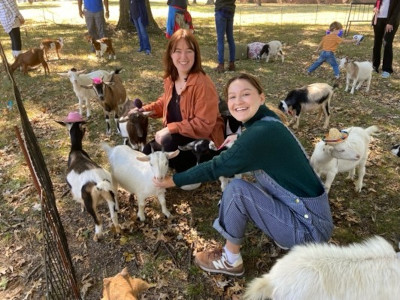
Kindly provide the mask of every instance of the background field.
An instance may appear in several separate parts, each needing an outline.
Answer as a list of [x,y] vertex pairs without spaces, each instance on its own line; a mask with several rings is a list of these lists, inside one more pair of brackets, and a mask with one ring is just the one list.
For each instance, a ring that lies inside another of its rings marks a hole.
[[[64,179],[70,143],[68,133],[54,121],[64,118],[68,112],[79,108],[69,80],[56,75],[72,68],[92,70],[100,68],[108,70],[123,67],[122,77],[130,98],[140,98],[145,102],[154,101],[162,91],[162,56],[167,42],[162,34],[151,34],[152,56],[146,56],[136,52],[138,43],[136,34],[114,30],[118,19],[118,2],[111,1],[111,15],[107,34],[112,37],[117,51],[117,60],[98,60],[90,51],[89,45],[82,40],[86,29],[84,23],[77,15],[76,1],[52,1],[21,5],[21,10],[28,21],[23,31],[23,49],[38,46],[42,38],[63,36],[65,45],[59,61],[54,55],[49,62],[51,74],[46,77],[41,67],[29,72],[28,77],[16,71],[15,77],[31,122],[45,158],[53,183],[58,207],[66,232],[78,279],[85,288],[85,299],[100,299],[103,278],[112,276],[127,266],[132,276],[140,277],[157,285],[144,294],[143,299],[231,299],[233,295],[240,294],[248,281],[268,271],[273,263],[283,254],[257,229],[249,225],[243,250],[246,272],[243,278],[233,278],[220,275],[210,276],[194,266],[191,259],[194,252],[224,242],[211,226],[217,214],[217,204],[221,195],[218,182],[206,183],[193,192],[172,189],[167,192],[167,204],[173,215],[173,219],[165,220],[156,200],[149,200],[145,211],[147,219],[143,224],[136,220],[137,203],[124,191],[119,192],[121,211],[119,217],[125,233],[116,237],[111,230],[108,208],[100,206],[106,234],[100,243],[93,242],[93,222],[86,212],[81,213],[79,205],[73,202],[69,194],[61,197],[68,189]],[[342,75],[332,102],[331,126],[339,128],[378,125],[382,131],[373,140],[362,193],[356,193],[352,182],[346,179],[346,174],[338,175],[332,186],[330,200],[335,226],[331,242],[342,245],[361,240],[375,234],[381,235],[396,246],[400,227],[399,160],[389,152],[391,145],[400,142],[400,92],[399,37],[394,42],[394,75],[387,81],[374,73],[370,92],[366,93],[364,88],[352,95],[344,92],[345,79]],[[0,105],[2,111],[0,141],[0,252],[0,299],[38,299],[44,295],[45,288],[44,273],[42,269],[40,212],[35,209],[38,199],[12,126],[20,124],[17,107],[7,110],[6,103],[13,97],[9,81],[2,66],[0,72]],[[333,72],[329,66],[323,66],[311,76],[306,75],[305,70],[317,56],[315,49],[330,22],[337,20],[345,23],[347,6],[265,5],[258,7],[251,5],[238,5],[235,20],[235,37],[238,45],[258,41],[265,42],[276,39],[284,42],[285,62],[241,60],[237,61],[237,72],[246,72],[256,75],[264,85],[268,105],[276,106],[291,89],[315,82],[333,83]],[[216,66],[216,40],[212,6],[200,4],[190,6],[206,72],[213,79],[220,94],[225,83],[234,73],[218,74],[211,69]],[[119,145],[123,140],[115,134],[107,137],[101,107],[93,101],[93,115],[89,121],[84,146],[94,160],[108,168],[106,156],[98,145],[103,141]],[[340,45],[337,57],[347,56],[360,60],[371,60],[373,37],[372,28],[367,24],[354,27],[349,34],[365,34],[365,40],[358,46],[352,44]],[[314,143],[326,133],[312,112],[302,118],[300,128],[294,132],[311,156]],[[165,2],[152,2],[152,11],[160,27],[164,27],[167,10]],[[0,38],[8,58],[12,63],[9,38],[1,31]],[[151,120],[150,137],[160,126],[159,120]],[[167,247],[156,248],[158,241]]]

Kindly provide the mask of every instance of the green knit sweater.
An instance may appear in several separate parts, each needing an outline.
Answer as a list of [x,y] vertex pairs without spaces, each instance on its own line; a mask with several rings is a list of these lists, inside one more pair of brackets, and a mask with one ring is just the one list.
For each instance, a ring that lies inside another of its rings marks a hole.
[[223,151],[220,155],[215,157],[211,160],[200,164],[188,170],[174,175],[173,180],[177,186],[216,180],[221,176],[232,176],[235,174],[258,170],[263,170],[280,185],[287,190],[300,197],[315,197],[321,195],[324,191],[322,184],[314,172],[307,158],[302,151],[296,140],[285,126],[281,122],[266,121],[260,120],[267,115],[278,119],[277,115],[262,104],[254,117],[244,124],[246,129],[238,138],[230,149]]

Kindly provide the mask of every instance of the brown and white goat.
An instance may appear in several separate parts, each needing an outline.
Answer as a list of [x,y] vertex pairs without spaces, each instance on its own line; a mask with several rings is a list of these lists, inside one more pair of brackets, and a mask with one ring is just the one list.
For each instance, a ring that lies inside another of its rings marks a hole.
[[346,69],[346,84],[345,91],[347,92],[349,88],[350,80],[351,79],[353,80],[351,89],[350,93],[354,95],[354,89],[359,90],[359,89],[365,80],[367,83],[366,92],[369,92],[370,84],[372,77],[373,67],[371,62],[367,61],[360,62],[356,61],[352,61],[345,57],[340,60],[340,67]]
[[143,148],[147,141],[148,121],[148,116],[153,112],[143,112],[139,110],[130,114],[130,111],[135,108],[141,109],[142,103],[140,99],[135,99],[135,101],[131,100],[126,101],[123,107],[122,111],[122,115],[119,120],[119,124],[121,136],[124,138],[124,145],[129,144],[133,149],[141,151],[143,150]]
[[42,64],[43,67],[46,75],[50,73],[48,65],[44,58],[44,51],[41,49],[37,48],[33,48],[31,49],[18,55],[13,63],[10,68],[11,68],[11,72],[13,72],[19,67],[21,67],[24,74],[27,74],[28,68],[29,67],[33,67]]
[[42,40],[40,44],[40,48],[44,50],[44,53],[47,61],[49,61],[48,56],[49,51],[53,50],[56,52],[58,59],[61,59],[59,53],[60,53],[62,48],[63,48],[64,43],[63,42],[63,38],[59,37],[61,38],[55,39],[46,39]]
[[118,69],[110,73],[111,74],[105,78],[94,78],[91,85],[81,86],[88,89],[93,89],[96,95],[98,100],[103,108],[107,128],[106,130],[107,134],[111,134],[110,117],[110,113],[114,111],[114,119],[116,124],[117,132],[120,133],[118,119],[124,105],[127,100],[127,95],[125,87],[124,87],[121,79],[118,74],[120,73],[121,69]]
[[112,44],[112,39],[107,37],[104,37],[100,39],[95,39],[88,35],[85,36],[85,37],[87,41],[91,43],[93,46],[95,50],[96,54],[96,56],[100,58],[103,57],[104,53],[108,54],[109,55],[109,59],[113,58],[116,59],[116,56],[115,51]]
[[111,218],[117,233],[120,232],[117,213],[119,209],[117,197],[117,191],[114,187],[110,173],[102,168],[92,160],[90,158],[87,152],[82,149],[82,142],[85,132],[85,121],[70,123],[62,121],[56,122],[68,128],[71,140],[71,148],[68,159],[67,182],[70,187],[72,196],[74,200],[81,204],[82,208],[86,208],[89,214],[93,217],[95,224],[95,228],[94,241],[97,241],[102,235],[102,223],[99,215],[97,211],[97,206],[101,200],[105,200],[109,208]]

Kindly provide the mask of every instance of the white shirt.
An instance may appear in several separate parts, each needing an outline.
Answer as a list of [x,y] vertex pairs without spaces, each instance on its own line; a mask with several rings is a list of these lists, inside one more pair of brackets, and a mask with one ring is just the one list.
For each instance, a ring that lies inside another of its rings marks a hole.
[[381,3],[379,11],[377,15],[377,18],[386,18],[388,17],[388,13],[390,2],[390,0],[381,0]]

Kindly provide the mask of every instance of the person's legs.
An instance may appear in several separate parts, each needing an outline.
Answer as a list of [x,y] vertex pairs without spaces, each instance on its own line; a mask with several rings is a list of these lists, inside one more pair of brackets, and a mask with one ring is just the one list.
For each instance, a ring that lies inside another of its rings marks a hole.
[[392,63],[393,59],[393,41],[399,25],[397,24],[398,25],[394,26],[392,31],[391,32],[387,32],[384,36],[384,45],[383,60],[382,69],[384,72],[393,73]]
[[332,66],[334,73],[335,78],[339,78],[340,74],[339,67],[337,61],[333,52],[329,52],[331,53],[327,54],[326,61]]
[[86,25],[87,25],[88,32],[91,37],[95,39],[99,39],[100,38],[98,35],[95,20],[95,14],[92,13],[86,10],[84,12]]
[[385,18],[378,18],[377,21],[376,25],[373,26],[374,32],[374,42],[372,60],[375,71],[378,72],[380,64],[381,55],[381,51],[383,39],[385,33],[385,29],[387,21],[387,19]]
[[168,13],[166,25],[166,37],[169,38],[171,37],[174,32],[175,20],[176,8],[172,7],[173,6],[168,6]]
[[22,45],[21,37],[20,33],[20,29],[21,28],[17,27],[11,30],[9,34],[11,41],[11,47],[13,56],[16,57],[21,53]]
[[229,56],[230,68],[232,68],[232,63],[233,65],[233,70],[230,71],[234,71],[235,54],[236,50],[235,44],[234,40],[233,29],[234,16],[232,14],[232,17],[227,19],[226,28],[226,32],[227,40],[229,47]]
[[105,33],[105,25],[106,23],[104,15],[104,11],[101,11],[94,14],[94,20],[97,31],[98,38],[102,38],[106,36]]
[[148,36],[146,27],[143,24],[140,17],[139,17],[137,21],[135,21],[135,24],[137,29],[140,42],[140,49],[141,49],[147,52],[145,53],[150,53],[151,49],[151,47]]
[[217,11],[215,14],[216,31],[217,35],[217,43],[218,59],[218,63],[220,64],[224,64],[224,38],[226,30],[227,24],[227,20],[221,13]]
[[325,51],[321,51],[319,58],[309,67],[307,71],[310,73],[311,73],[317,69],[325,60]]

